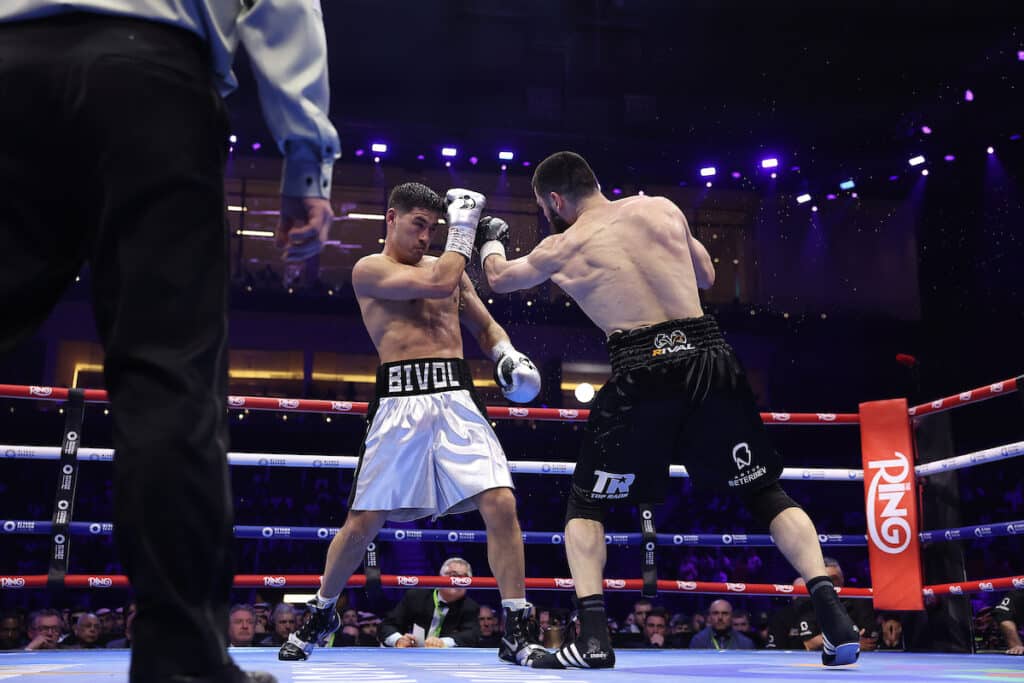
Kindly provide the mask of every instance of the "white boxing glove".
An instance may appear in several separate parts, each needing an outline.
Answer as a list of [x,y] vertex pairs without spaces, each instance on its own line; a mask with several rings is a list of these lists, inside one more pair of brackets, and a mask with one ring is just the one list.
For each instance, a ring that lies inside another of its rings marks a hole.
[[509,341],[501,341],[490,351],[496,362],[494,376],[497,384],[506,398],[517,403],[526,403],[535,399],[539,393],[541,386],[541,376],[536,367],[528,357],[515,349]]
[[455,251],[465,256],[468,261],[471,257],[474,245],[477,226],[486,202],[484,195],[470,190],[459,188],[448,189],[446,196],[448,233],[445,251]]

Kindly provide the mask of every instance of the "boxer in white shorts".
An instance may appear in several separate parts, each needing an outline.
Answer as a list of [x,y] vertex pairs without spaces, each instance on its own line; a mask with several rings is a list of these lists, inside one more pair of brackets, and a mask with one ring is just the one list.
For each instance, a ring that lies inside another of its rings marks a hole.
[[[531,605],[525,600],[524,551],[508,463],[475,392],[463,352],[461,323],[496,361],[495,378],[508,399],[519,402],[531,401],[540,389],[540,376],[530,359],[513,348],[507,335],[486,310],[464,270],[472,252],[476,230],[485,201],[483,195],[467,190],[449,190],[445,201],[424,185],[408,182],[392,190],[386,217],[387,231],[383,252],[362,258],[353,268],[353,285],[366,327],[381,359],[369,421],[352,490],[347,519],[329,546],[321,588],[310,604],[314,611],[311,619],[280,648],[280,660],[303,660],[339,626],[334,602],[361,561],[366,547],[387,519],[404,521],[479,509],[487,531],[488,558],[500,590],[506,622],[499,658],[525,666],[546,652],[526,634]],[[447,213],[448,237],[444,254],[438,258],[424,255],[443,215]]]

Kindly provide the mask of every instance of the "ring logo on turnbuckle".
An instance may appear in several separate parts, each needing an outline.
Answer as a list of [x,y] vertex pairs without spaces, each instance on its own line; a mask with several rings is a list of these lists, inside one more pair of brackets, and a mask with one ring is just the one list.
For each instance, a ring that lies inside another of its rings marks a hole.
[[686,335],[680,330],[672,330],[669,334],[663,333],[657,334],[654,340],[655,347],[652,351],[652,357],[656,357],[672,353],[676,353],[680,351],[695,350],[694,346],[688,342]]

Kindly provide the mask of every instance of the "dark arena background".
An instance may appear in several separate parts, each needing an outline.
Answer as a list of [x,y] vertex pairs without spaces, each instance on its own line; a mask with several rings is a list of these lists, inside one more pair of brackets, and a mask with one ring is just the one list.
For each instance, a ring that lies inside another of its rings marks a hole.
[[[478,513],[386,525],[375,546],[383,587],[350,586],[344,594],[351,632],[307,662],[277,662],[277,646],[230,650],[244,668],[271,670],[281,681],[588,680],[1024,680],[1024,658],[1012,655],[992,608],[1024,587],[1024,406],[1016,379],[1024,373],[1024,24],[1014,3],[733,3],[660,1],[326,0],[322,3],[330,56],[331,118],[343,143],[331,197],[336,216],[324,252],[302,264],[285,264],[274,241],[282,157],[264,122],[245,52],[235,62],[240,88],[226,100],[232,118],[225,213],[230,232],[230,395],[230,469],[236,528],[234,603],[256,605],[252,645],[273,637],[281,613],[299,621],[321,573],[328,540],[343,522],[378,359],[360,317],[350,278],[354,263],[383,247],[387,193],[402,181],[476,189],[511,227],[513,256],[526,254],[551,231],[529,186],[534,166],[554,151],[573,150],[589,159],[609,200],[643,194],[672,198],[714,260],[718,277],[701,299],[743,361],[787,473],[785,488],[814,518],[826,554],[841,565],[846,593],[867,613],[861,661],[841,671],[822,669],[819,654],[797,645],[768,647],[774,618],[793,606],[794,572],[739,501],[675,477],[667,503],[657,508],[659,594],[651,602],[666,612],[664,645],[652,646],[638,599],[642,555],[639,513],[624,505],[608,518],[608,584],[606,599],[619,664],[612,671],[536,671],[500,664],[492,648],[400,651],[377,647],[377,626],[412,584],[429,587],[446,557],[465,557],[474,567],[473,599],[500,612]],[[0,608],[11,631],[0,632],[0,681],[127,681],[128,652],[114,649],[25,652],[27,614],[48,606],[63,612],[70,639],[74,622],[98,613],[100,644],[122,637],[131,596],[112,536],[111,416],[100,392],[86,395],[67,582],[47,588],[67,387],[105,390],[102,348],[92,319],[90,270],[87,265],[36,334],[0,362]],[[533,601],[546,645],[560,643],[575,611],[562,538],[566,499],[590,399],[611,373],[603,335],[558,287],[549,283],[514,295],[492,293],[476,259],[467,270],[490,312],[541,371],[544,388],[527,410],[513,412],[492,379],[493,363],[466,334],[465,353],[513,471]],[[919,468],[915,496],[925,598],[923,610],[871,609],[870,572],[859,404],[906,398]],[[758,650],[726,653],[688,648],[714,601],[726,598]],[[439,255],[447,237],[441,229],[430,251]]]

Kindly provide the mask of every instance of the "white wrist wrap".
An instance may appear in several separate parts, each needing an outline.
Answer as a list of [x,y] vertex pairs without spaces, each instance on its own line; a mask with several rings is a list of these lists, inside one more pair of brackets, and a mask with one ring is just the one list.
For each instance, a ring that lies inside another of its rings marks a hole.
[[448,231],[447,239],[445,250],[458,252],[470,260],[474,244],[476,230],[475,226],[470,227],[457,225],[450,225]]
[[502,258],[506,258],[506,251],[502,242],[495,240],[484,242],[480,249],[480,260],[481,266],[485,262],[488,256],[496,254],[500,254]]
[[502,357],[516,351],[510,341],[500,341],[490,351],[492,359],[496,362]]

